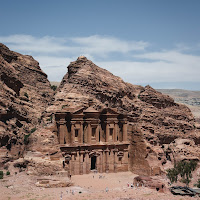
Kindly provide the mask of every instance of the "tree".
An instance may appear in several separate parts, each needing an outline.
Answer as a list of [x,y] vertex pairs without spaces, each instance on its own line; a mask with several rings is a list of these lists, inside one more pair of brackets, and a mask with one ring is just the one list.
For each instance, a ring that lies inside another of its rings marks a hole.
[[3,179],[3,171],[0,171],[0,179]]
[[200,188],[200,179],[198,179],[197,183],[193,185],[195,186],[199,188]]
[[51,89],[55,91],[57,88],[57,86],[55,85],[51,85]]
[[171,183],[177,182],[178,178],[179,175],[181,178],[180,182],[181,181],[186,184],[186,187],[188,187],[190,182],[191,182],[192,174],[192,172],[196,169],[197,165],[197,161],[192,160],[190,161],[181,161],[176,164],[175,164],[174,168],[170,169],[167,170],[167,177],[169,178]]

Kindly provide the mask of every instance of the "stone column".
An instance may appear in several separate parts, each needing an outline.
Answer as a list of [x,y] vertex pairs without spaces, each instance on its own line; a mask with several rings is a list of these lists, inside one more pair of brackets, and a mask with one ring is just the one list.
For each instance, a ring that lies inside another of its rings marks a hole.
[[106,163],[104,164],[106,164],[105,168],[105,172],[109,172],[109,150],[107,149],[105,150],[106,158]]
[[124,156],[123,161],[124,167],[124,171],[128,171],[128,149],[124,149]]
[[66,132],[65,137],[66,144],[70,144],[69,135],[68,129],[66,125],[65,132]]
[[118,130],[118,126],[117,122],[115,122],[114,127],[114,142],[117,142],[117,138]]
[[89,121],[88,126],[88,142],[86,143],[91,144],[91,125]]
[[71,167],[70,172],[71,170],[71,175],[74,175],[74,164],[75,158],[74,160],[75,155],[76,154],[72,153],[72,160],[69,162],[71,162],[71,166],[69,167]]
[[74,126],[75,126],[73,122],[71,125],[71,144],[74,144],[75,140],[75,133]]
[[100,132],[100,142],[103,142],[104,141],[103,136],[103,131],[101,127],[102,126],[99,126]]
[[114,154],[114,172],[117,172],[117,154],[118,150],[116,149],[113,150]]
[[59,127],[60,125],[59,130],[59,142],[60,144],[64,144],[65,133],[65,129],[66,125],[65,123],[66,123],[64,119],[62,119],[61,121],[60,119],[59,125],[60,123]]
[[109,125],[107,121],[106,126],[106,142],[109,142]]
[[88,128],[89,127],[85,126],[84,131],[84,143],[87,143],[88,139],[87,141],[88,135]]
[[83,173],[83,157],[84,151],[80,151],[79,154],[79,166],[80,166],[79,170],[79,174],[82,175]]
[[103,173],[103,157],[102,159],[103,155],[103,150],[99,150],[100,155],[99,156],[99,173]]
[[98,144],[99,140],[99,125],[97,125],[96,132],[96,141]]
[[123,141],[126,142],[127,142],[127,124],[126,120],[123,124]]
[[83,124],[81,122],[80,126],[80,130],[79,134],[80,132],[79,139],[79,143],[82,144],[83,142]]
[[86,174],[90,173],[90,171],[89,164],[90,166],[89,157],[89,151],[85,151],[86,165]]

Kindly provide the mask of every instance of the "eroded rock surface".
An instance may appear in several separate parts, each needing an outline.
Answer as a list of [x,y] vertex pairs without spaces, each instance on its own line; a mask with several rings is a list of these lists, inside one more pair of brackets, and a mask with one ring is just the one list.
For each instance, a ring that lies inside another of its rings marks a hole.
[[47,106],[51,101],[52,96],[54,94],[50,87],[50,84],[45,73],[40,69],[39,63],[30,56],[26,55],[22,55],[18,53],[11,51],[4,45],[0,43],[0,146],[0,150],[1,154],[0,163],[4,163],[10,160],[15,159],[19,157],[23,154],[24,150],[24,135],[31,134],[31,129],[35,128],[39,125],[41,121],[41,117]]
[[62,110],[68,107],[82,106],[87,105],[89,99],[92,98],[95,103],[95,109],[99,110],[106,106],[114,108],[117,108],[118,112],[122,112],[128,114],[130,122],[140,130],[140,133],[129,130],[129,138],[132,143],[133,150],[130,150],[130,154],[133,164],[132,168],[137,171],[141,166],[145,166],[145,171],[149,174],[160,174],[163,169],[164,171],[165,165],[169,166],[166,158],[165,145],[169,145],[177,138],[187,138],[189,137],[196,140],[196,144],[194,146],[198,143],[198,134],[196,131],[194,118],[188,107],[175,103],[172,98],[159,92],[148,86],[144,87],[130,84],[125,82],[120,78],[116,76],[104,69],[98,67],[93,62],[82,56],[68,66],[68,72],[64,77],[58,89],[51,106],[46,110],[50,113]]
[[[131,169],[139,174],[156,175],[163,173],[167,168],[172,167],[175,159],[199,159],[198,146],[200,142],[199,133],[196,128],[194,118],[190,110],[186,106],[175,103],[173,99],[168,96],[158,92],[149,86],[144,87],[130,84],[125,82],[120,78],[116,76],[104,69],[98,67],[93,62],[82,56],[68,66],[68,72],[64,77],[55,95],[50,88],[50,84],[46,76],[40,68],[38,62],[34,60],[31,56],[25,56],[11,51],[1,43],[0,48],[0,136],[0,163],[6,163],[9,159],[18,158],[24,151],[24,135],[29,134],[32,128],[37,127],[37,129],[30,137],[30,142],[25,151],[23,162],[27,163],[27,171],[29,174],[46,175],[51,175],[58,171],[62,172],[63,168],[63,161],[58,142],[56,132],[56,125],[52,117],[54,112],[70,107],[84,106],[88,105],[88,100],[92,98],[96,109],[100,110],[106,106],[117,109],[119,113],[127,113],[130,124],[128,133],[131,146],[129,150],[130,160],[132,164]],[[45,124],[40,124],[42,119],[47,123],[47,127],[41,127]],[[52,96],[54,100],[51,104]],[[43,115],[46,111],[47,115]],[[183,141],[181,143],[178,138]]]

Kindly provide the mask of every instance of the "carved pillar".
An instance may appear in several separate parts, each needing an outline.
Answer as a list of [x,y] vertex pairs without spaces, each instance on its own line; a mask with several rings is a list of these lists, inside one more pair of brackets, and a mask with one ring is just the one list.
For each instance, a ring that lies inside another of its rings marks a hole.
[[105,168],[106,164],[105,151],[103,151],[102,154],[102,172],[103,174],[106,170],[106,166]]
[[109,150],[107,149],[105,150],[106,156],[106,161],[105,172],[109,172]]
[[87,175],[90,171],[90,167],[89,169],[90,164],[89,159],[89,152],[87,151],[85,152],[86,162],[86,173]]
[[79,167],[80,165],[79,170],[79,174],[82,175],[83,173],[83,157],[84,151],[80,151],[79,156]]
[[75,140],[75,132],[74,125],[75,127],[74,123],[72,123],[71,128],[71,144],[74,144]]
[[60,144],[64,144],[65,133],[66,127],[65,129],[66,125],[65,123],[66,123],[64,119],[61,119],[59,123],[59,142]]
[[65,138],[66,144],[70,144],[69,135],[69,134],[67,126],[66,126],[65,130],[66,134],[65,132]]
[[126,142],[127,140],[127,122],[125,121],[123,125],[123,141]]
[[83,124],[81,122],[80,126],[80,130],[79,134],[80,132],[79,139],[79,143],[82,144],[83,142]]
[[118,150],[116,149],[113,150],[114,154],[114,172],[117,172],[117,154]]
[[104,141],[103,136],[103,131],[101,127],[101,124],[99,128],[100,130],[100,142],[103,142]]
[[106,142],[109,142],[109,125],[107,121],[106,126]]
[[124,165],[124,171],[128,171],[128,149],[124,149],[124,159],[123,157],[124,163],[123,162]]
[[99,125],[97,125],[96,132],[96,142],[99,142]]
[[70,172],[71,170],[71,175],[72,175],[76,174],[74,172],[74,167],[75,157],[75,153],[72,152],[72,160],[70,161],[71,163],[71,167],[70,165],[71,169]]
[[117,122],[115,122],[114,127],[114,142],[117,142],[117,138],[118,130],[118,126]]
[[99,173],[103,173],[103,150],[99,150],[100,155],[99,156]]
[[86,143],[91,144],[91,130],[92,132],[91,127],[90,121],[88,124],[88,142]]
[[89,127],[85,126],[84,131],[84,143],[87,143],[88,142],[87,137],[88,139],[88,128]]

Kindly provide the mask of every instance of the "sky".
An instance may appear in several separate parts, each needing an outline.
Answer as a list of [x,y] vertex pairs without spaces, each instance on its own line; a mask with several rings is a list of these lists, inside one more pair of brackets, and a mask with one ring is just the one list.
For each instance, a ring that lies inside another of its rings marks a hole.
[[69,63],[77,59],[82,54],[99,66],[108,70],[114,74],[121,77],[124,81],[139,85],[150,85],[155,88],[168,89],[179,89],[200,90],[200,1],[198,0],[88,0],[18,0],[0,0],[0,42],[5,44],[12,50],[24,54],[31,55],[39,62],[42,69],[48,76],[50,81],[61,81],[67,70]]

